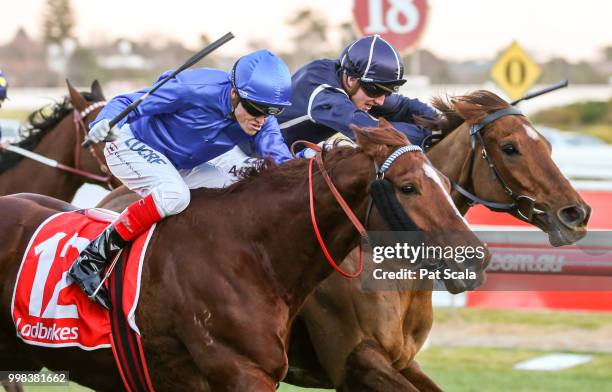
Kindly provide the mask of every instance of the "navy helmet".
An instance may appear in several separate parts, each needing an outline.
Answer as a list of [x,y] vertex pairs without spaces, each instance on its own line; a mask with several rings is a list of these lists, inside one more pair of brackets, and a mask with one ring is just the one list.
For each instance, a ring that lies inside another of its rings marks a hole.
[[265,107],[283,107],[292,105],[289,100],[291,95],[291,75],[287,66],[279,57],[267,50],[259,50],[242,57],[235,63],[231,73],[231,81],[232,85],[237,91],[241,99],[256,103]]
[[406,81],[403,77],[404,70],[402,58],[394,47],[378,35],[373,35],[361,38],[352,43],[345,48],[340,57],[340,64],[342,69],[347,75],[358,79],[364,83],[374,83],[388,86],[397,87],[403,85]]
[[0,101],[1,101],[7,98],[8,83],[6,78],[3,72],[0,69]]

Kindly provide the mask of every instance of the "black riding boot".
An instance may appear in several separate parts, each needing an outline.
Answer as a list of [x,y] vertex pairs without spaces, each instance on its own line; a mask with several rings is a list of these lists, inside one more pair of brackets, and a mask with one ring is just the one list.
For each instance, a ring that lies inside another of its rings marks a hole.
[[85,293],[90,299],[95,301],[105,308],[110,310],[110,302],[107,290],[104,286],[100,286],[103,276],[104,269],[127,243],[118,233],[113,225],[110,225],[81,252],[69,270],[69,275]]

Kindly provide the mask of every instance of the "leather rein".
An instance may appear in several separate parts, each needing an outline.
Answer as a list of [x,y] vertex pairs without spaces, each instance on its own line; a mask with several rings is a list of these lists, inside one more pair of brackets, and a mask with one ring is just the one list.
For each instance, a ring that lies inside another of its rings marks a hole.
[[107,176],[102,176],[80,169],[81,163],[81,143],[87,139],[88,129],[85,120],[89,115],[97,109],[104,107],[106,105],[106,101],[99,101],[90,105],[80,112],[75,107],[73,115],[73,119],[75,130],[75,167],[73,168],[66,169],[66,167],[60,169],[67,171],[85,178],[106,184],[106,188],[113,189],[112,182],[113,177],[105,162],[105,160],[94,147],[93,145],[88,148],[88,150],[91,155],[98,163],[100,171]]

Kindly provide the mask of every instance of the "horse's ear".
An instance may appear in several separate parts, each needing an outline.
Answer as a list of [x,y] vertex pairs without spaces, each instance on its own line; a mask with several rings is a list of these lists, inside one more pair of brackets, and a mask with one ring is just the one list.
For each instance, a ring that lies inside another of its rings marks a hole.
[[453,98],[451,101],[452,105],[455,110],[467,123],[471,124],[475,124],[479,122],[487,115],[486,111],[480,106],[462,99],[457,99]]
[[95,101],[105,101],[106,99],[103,93],[102,88],[98,80],[97,79],[92,82],[91,89],[91,93]]
[[88,105],[86,101],[82,96],[72,85],[67,78],[66,81],[69,93],[70,99],[72,105],[76,110],[81,111],[85,109]]
[[[372,158],[377,161],[382,157],[387,156],[390,152],[388,146],[383,144],[377,143],[373,140],[368,129],[361,128],[355,125],[351,124],[350,128],[354,133],[356,138],[356,142],[366,154]],[[381,120],[386,122],[386,120],[382,119]],[[390,124],[387,122],[389,126]]]
[[392,124],[387,120],[383,117],[380,117],[379,120],[379,127],[382,128],[393,128]]

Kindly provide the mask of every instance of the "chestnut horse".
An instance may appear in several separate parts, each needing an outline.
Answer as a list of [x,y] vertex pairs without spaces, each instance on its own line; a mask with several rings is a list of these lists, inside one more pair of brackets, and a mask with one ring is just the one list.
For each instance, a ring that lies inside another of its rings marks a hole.
[[[286,382],[298,385],[317,387],[334,387],[342,391],[436,391],[441,389],[419,368],[415,358],[426,339],[432,326],[433,314],[430,291],[385,292],[362,292],[359,283],[332,276],[321,284],[307,301],[293,325],[290,348],[290,369]],[[573,243],[585,235],[590,208],[561,173],[551,158],[551,147],[547,140],[538,133],[526,117],[517,113],[509,114],[493,120],[480,130],[481,138],[474,134],[475,145],[471,145],[470,126],[481,124],[486,117],[501,110],[512,111],[507,103],[496,95],[486,91],[478,91],[466,96],[453,97],[449,102],[439,99],[434,100],[434,104],[444,116],[431,126],[442,129],[445,136],[427,154],[432,163],[462,189],[468,197],[454,190],[452,194],[455,204],[462,213],[466,213],[474,198],[471,193],[498,210],[504,210],[534,225],[548,233],[551,244],[556,246]],[[530,208],[529,200],[519,199],[522,194],[535,200],[532,219],[526,219]],[[511,208],[515,199],[517,208]]]
[[[414,359],[429,333],[433,318],[431,292],[363,293],[358,281],[348,281],[334,274],[320,285],[308,300],[293,324],[289,356],[290,366],[286,382],[307,387],[336,388],[347,391],[438,390],[438,386],[422,372]],[[516,197],[525,193],[536,199],[535,212],[530,222],[549,234],[551,244],[558,245],[573,243],[585,235],[590,208],[575,191],[550,158],[551,152],[549,143],[535,130],[526,117],[518,115],[507,115],[496,120],[481,131],[486,149],[499,175]],[[482,156],[482,146],[477,143],[472,148],[469,127],[482,121],[487,115],[510,108],[508,103],[489,91],[478,91],[466,96],[454,97],[450,104],[438,98],[434,105],[444,114],[438,121],[425,124],[443,131],[444,138],[427,153],[430,161],[460,187],[469,191],[490,205],[521,218],[521,214],[528,215],[529,204],[520,211],[511,207],[513,200]],[[135,200],[138,196],[121,186],[100,202],[99,206],[119,211]],[[454,189],[452,196],[457,208],[464,214],[474,202]]]
[[[341,260],[358,244],[360,238],[324,178],[322,169],[312,169],[312,160],[293,160],[278,167],[271,165],[254,170],[249,176],[228,188],[219,190],[201,189],[193,190],[191,205],[182,213],[159,222],[150,242],[143,269],[140,302],[136,315],[154,387],[159,391],[274,391],[277,383],[285,377],[288,366],[286,348],[292,320],[308,296],[332,271],[313,232],[310,204],[332,257]],[[3,312],[0,318],[0,370],[68,369],[72,380],[99,391],[117,391],[122,387],[110,350],[53,349],[25,344],[16,336],[10,313],[11,295],[22,255],[32,234],[43,221],[56,212],[50,205],[66,205],[52,198],[43,205],[18,195],[0,197],[0,238],[0,279],[3,283],[1,301]],[[396,200],[402,214],[424,232],[454,231],[460,233],[461,244],[476,247],[484,246],[471,231],[452,203],[445,188],[449,183],[434,170],[422,152],[412,151],[398,155],[385,176],[391,191],[385,195]],[[375,177],[375,163],[380,166],[395,151],[409,143],[405,136],[383,123],[384,128],[354,129],[360,148],[338,147],[323,154],[323,164],[342,197],[363,223],[366,216],[370,183]],[[477,280],[444,283],[452,290],[471,288],[483,281],[488,258],[462,266],[477,274]],[[385,229],[383,214],[375,207],[369,211],[370,228]],[[308,169],[314,172],[309,181]],[[448,240],[447,246],[458,245]]]
[[[106,185],[112,178],[108,174],[101,146],[88,150],[82,150],[80,144],[87,131],[84,126],[94,119],[104,101],[104,97],[98,81],[94,81],[91,87],[91,92],[81,94],[68,84],[70,94],[61,101],[49,107],[42,108],[29,115],[28,123],[22,132],[24,137],[17,146],[56,161],[67,166],[90,174],[89,178],[46,165],[13,152],[0,150],[0,195],[25,192],[42,194],[70,202],[79,188],[86,182]],[[82,124],[78,121],[80,116],[84,117]],[[114,179],[114,186],[118,184]]]

